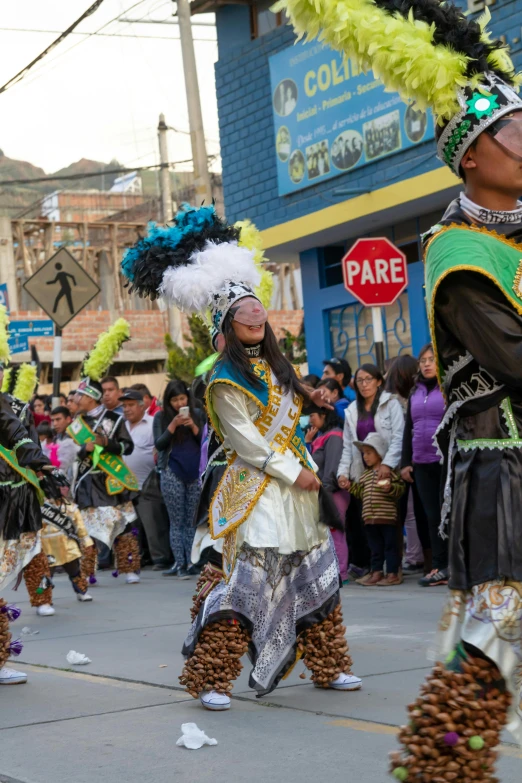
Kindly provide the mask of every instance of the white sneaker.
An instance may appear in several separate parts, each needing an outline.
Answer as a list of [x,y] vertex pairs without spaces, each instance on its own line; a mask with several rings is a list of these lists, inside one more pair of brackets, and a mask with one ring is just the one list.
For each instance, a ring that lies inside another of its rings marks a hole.
[[200,701],[203,707],[209,710],[218,711],[229,710],[231,705],[231,700],[229,696],[225,694],[218,693],[214,691],[205,691],[200,694]]
[[93,600],[92,596],[87,592],[83,594],[77,593],[77,600],[81,602],[89,602]]
[[0,685],[21,684],[27,682],[27,674],[16,670],[4,667],[0,669]]
[[329,684],[329,688],[338,690],[351,691],[357,690],[361,688],[362,684],[362,680],[354,675],[350,674],[341,673],[338,677]]
[[44,604],[42,605],[37,607],[36,610],[37,615],[42,616],[51,616],[55,614],[55,609],[49,604]]
[[129,584],[135,584],[140,582],[140,577],[138,574],[134,573],[128,573],[126,577],[126,583]]

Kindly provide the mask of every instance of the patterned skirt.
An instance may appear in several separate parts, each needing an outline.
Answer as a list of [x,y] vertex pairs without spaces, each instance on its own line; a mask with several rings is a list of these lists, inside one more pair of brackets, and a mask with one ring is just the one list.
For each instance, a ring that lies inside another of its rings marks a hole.
[[41,538],[40,533],[32,532],[34,533],[22,533],[19,538],[5,541],[0,535],[0,592],[6,589],[18,576],[22,571],[41,550]]
[[115,506],[90,507],[82,508],[81,511],[82,518],[88,533],[91,537],[99,540],[111,548],[116,538],[123,533],[127,525],[131,523],[137,519],[137,515],[131,500],[123,504]]
[[477,586],[468,591],[453,591],[443,612],[439,626],[439,649],[440,659],[444,660],[461,640],[477,648],[498,667],[513,697],[507,727],[517,741],[522,745],[522,583],[505,580],[494,580]]
[[253,665],[248,685],[261,697],[271,692],[296,662],[297,638],[300,633],[326,618],[340,601],[338,564],[330,536],[325,542],[315,547],[309,552],[297,552],[284,556],[274,549],[255,549],[245,544],[240,549],[232,575],[228,583],[220,582],[208,596],[190,630],[183,648],[183,654],[188,657],[194,652],[199,636],[205,626],[222,619],[237,619],[250,635],[249,657]]

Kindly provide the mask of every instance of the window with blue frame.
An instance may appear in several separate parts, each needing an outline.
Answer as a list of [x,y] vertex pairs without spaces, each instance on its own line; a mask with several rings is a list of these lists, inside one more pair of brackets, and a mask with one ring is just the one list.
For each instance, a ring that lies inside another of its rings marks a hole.
[[[331,354],[347,360],[353,369],[364,363],[376,363],[371,308],[365,308],[359,301],[327,311],[330,338]],[[389,358],[412,353],[412,346],[408,295],[406,291],[392,306],[381,308],[381,315],[383,323],[384,345],[385,358]]]

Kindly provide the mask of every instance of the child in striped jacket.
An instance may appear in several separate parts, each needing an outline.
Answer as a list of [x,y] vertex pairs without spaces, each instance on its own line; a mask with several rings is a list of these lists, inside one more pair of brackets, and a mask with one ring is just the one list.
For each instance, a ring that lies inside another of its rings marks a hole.
[[[386,443],[378,433],[374,432],[369,434],[363,442],[353,443],[362,453],[363,459],[367,468],[358,481],[351,484],[350,491],[354,496],[362,500],[362,516],[371,553],[371,574],[361,582],[369,586],[387,586],[398,585],[402,581],[399,574],[400,560],[398,547],[397,528],[399,515],[398,508],[398,501],[405,489],[405,485],[396,471],[392,470],[388,478],[380,478],[379,469],[387,449]],[[387,574],[384,578],[383,567],[384,560],[386,564]]]

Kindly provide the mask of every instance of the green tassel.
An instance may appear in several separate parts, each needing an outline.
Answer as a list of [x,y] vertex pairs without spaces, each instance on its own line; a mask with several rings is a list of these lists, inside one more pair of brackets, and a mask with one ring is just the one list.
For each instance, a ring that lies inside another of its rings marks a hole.
[[43,588],[39,587],[36,590],[36,594],[41,595],[39,594],[43,594],[44,590]]

